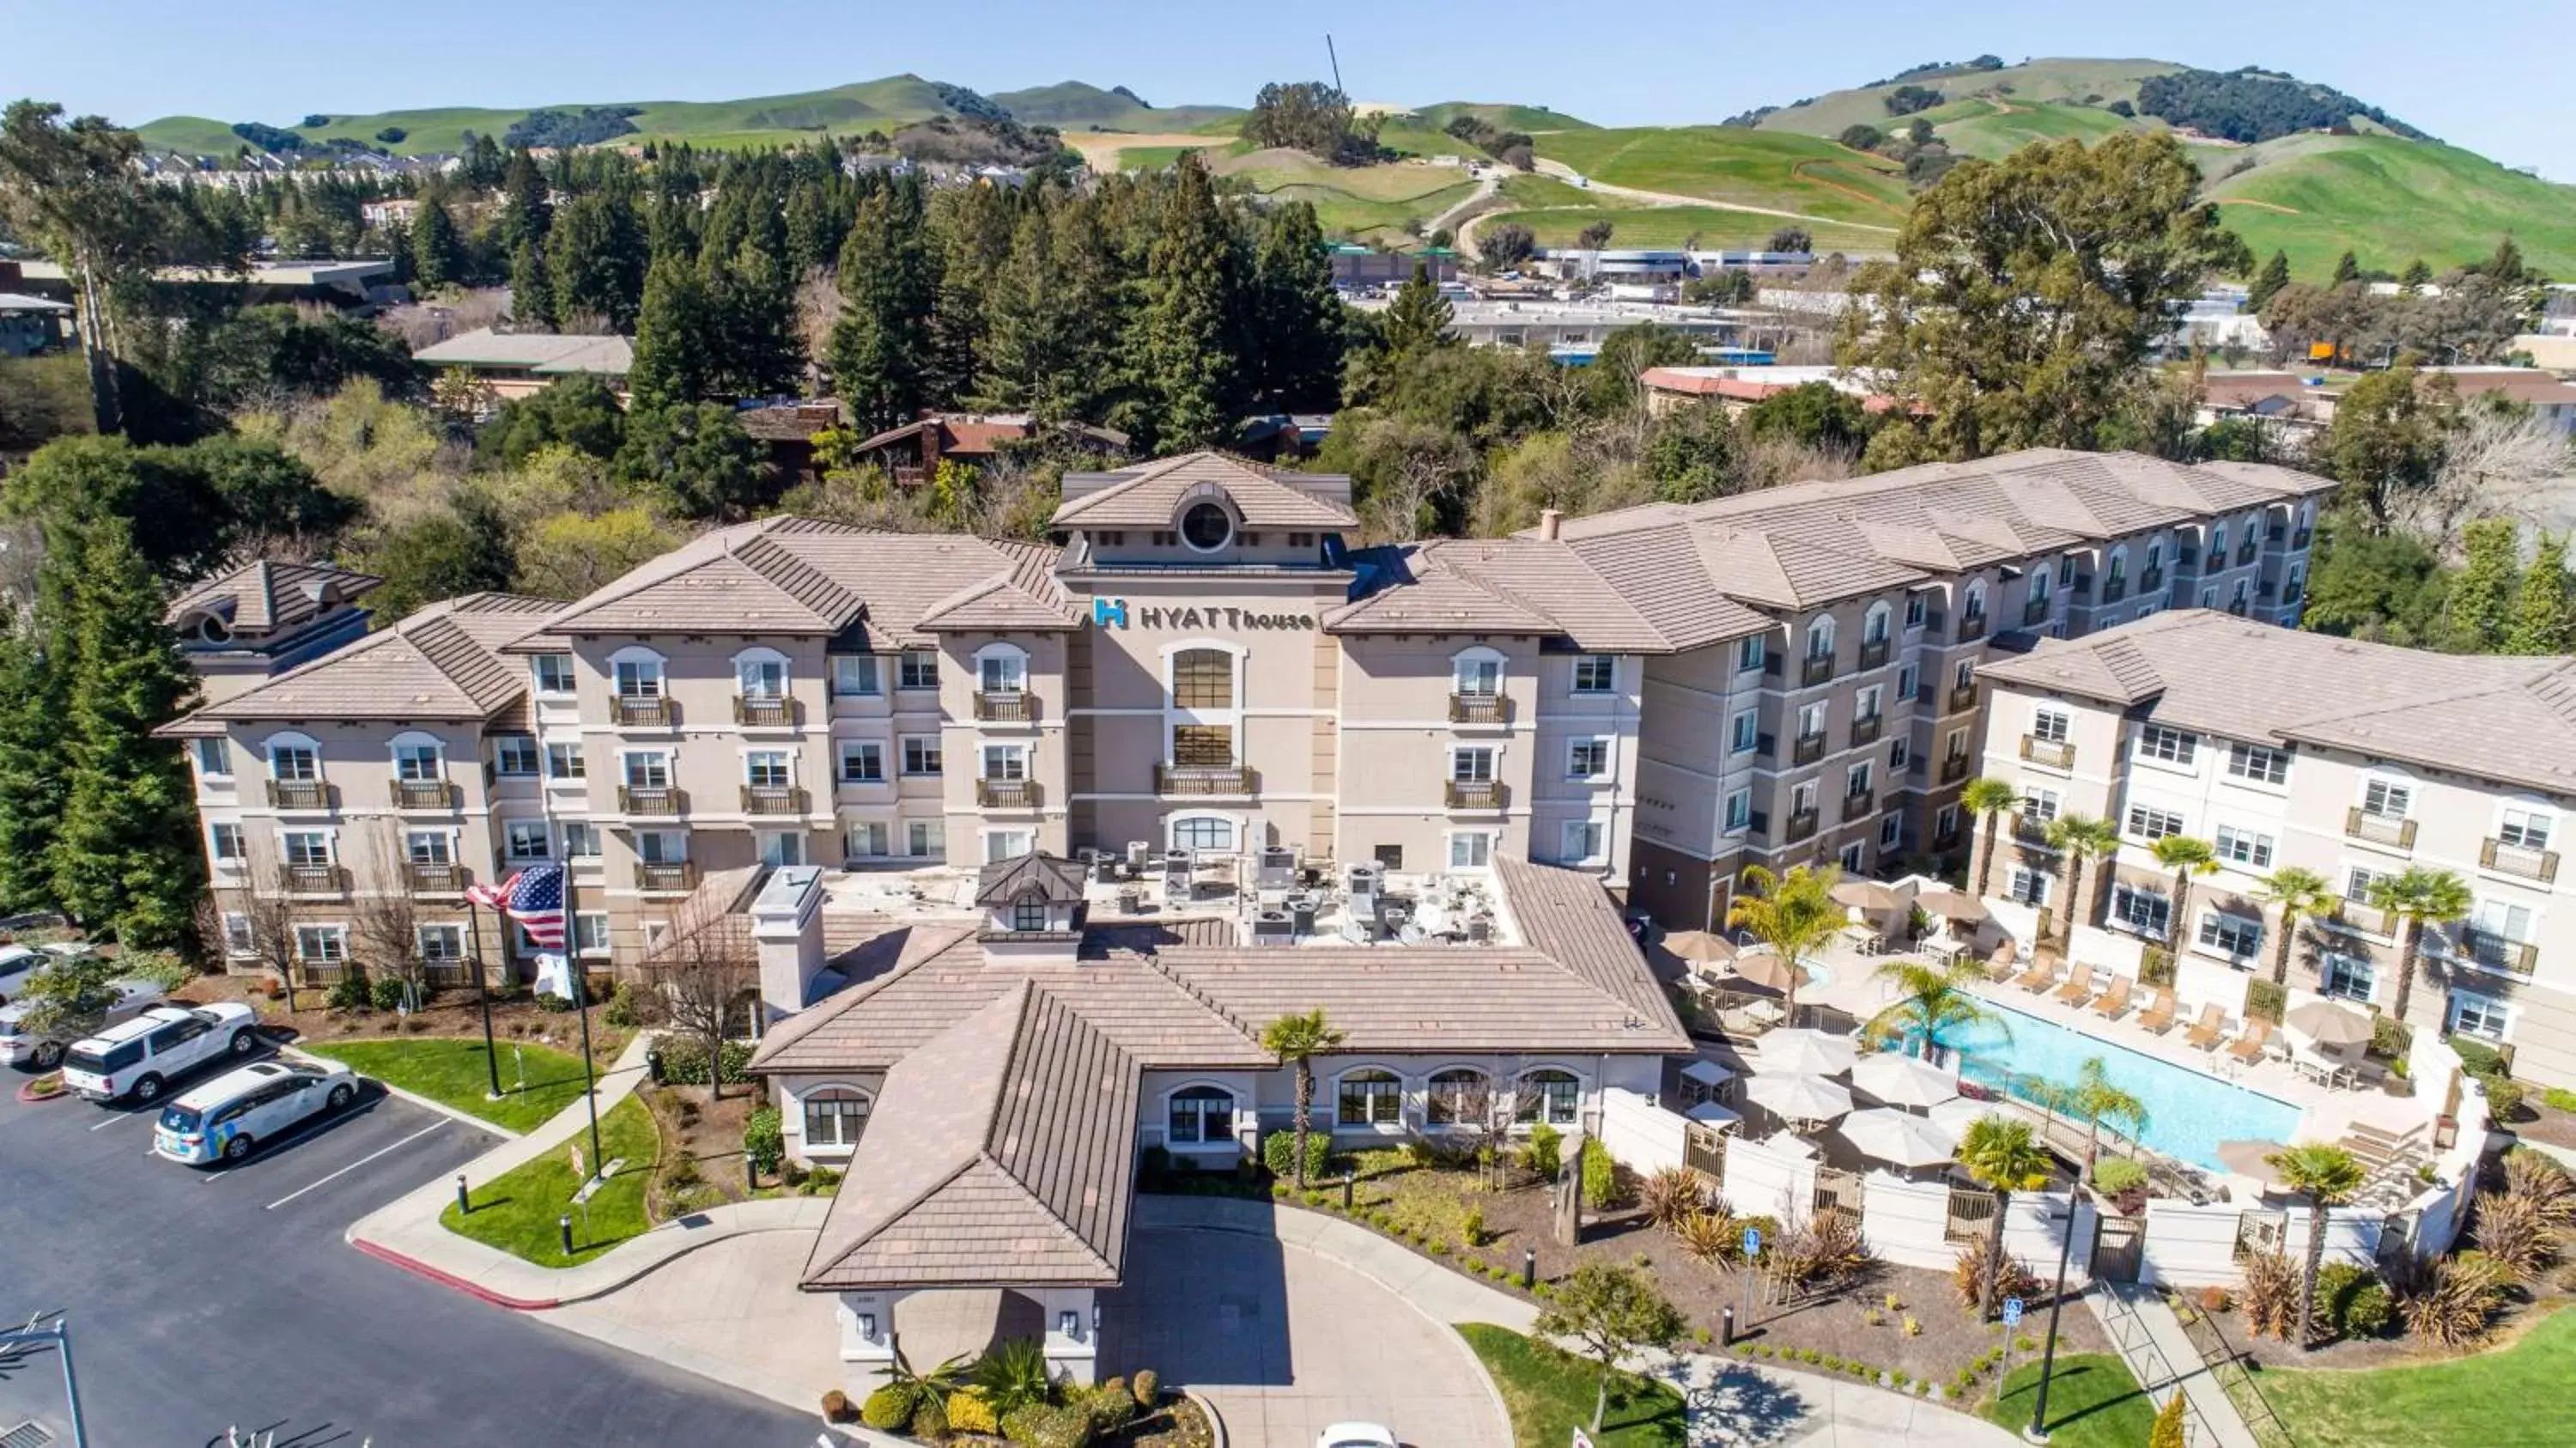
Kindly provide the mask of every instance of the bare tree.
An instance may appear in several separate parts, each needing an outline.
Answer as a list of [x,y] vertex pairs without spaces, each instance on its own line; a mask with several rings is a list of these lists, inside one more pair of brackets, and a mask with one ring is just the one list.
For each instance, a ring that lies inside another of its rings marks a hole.
[[2561,533],[2576,525],[2576,454],[2565,437],[2539,416],[2483,407],[2461,408],[2459,427],[2446,439],[2441,467],[2431,487],[2408,491],[2392,508],[2392,522],[2439,546],[2447,555],[2458,556],[2462,526],[2480,516],[2504,516],[2529,528]]
[[288,1010],[297,1008],[297,992],[308,984],[299,982],[295,910],[283,891],[277,852],[266,836],[247,837],[246,885],[231,900],[209,896],[214,913],[208,952],[213,959],[230,960],[231,944],[221,914],[227,904],[243,917],[248,930],[250,955],[284,985]]
[[722,1097],[721,1050],[734,1026],[751,1024],[742,999],[755,988],[758,975],[754,947],[740,917],[729,908],[730,902],[702,888],[675,911],[663,941],[648,953],[641,965],[643,978],[673,1028],[698,1040],[707,1054],[709,1101]]
[[795,299],[797,333],[808,361],[808,375],[819,375],[811,360],[826,355],[830,336],[842,313],[843,298],[831,269],[818,266],[809,271],[798,286]]
[[396,821],[382,820],[370,834],[365,875],[351,892],[351,911],[359,941],[372,971],[391,974],[405,983],[412,1003],[417,1006],[423,971],[419,947],[420,910],[410,887],[408,861]]

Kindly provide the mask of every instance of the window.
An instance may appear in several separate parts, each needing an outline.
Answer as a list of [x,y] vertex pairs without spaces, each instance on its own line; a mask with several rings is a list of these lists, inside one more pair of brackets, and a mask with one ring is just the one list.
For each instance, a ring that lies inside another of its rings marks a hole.
[[1530,1071],[1521,1078],[1514,1096],[1513,1121],[1521,1125],[1544,1123],[1555,1126],[1574,1125],[1578,1118],[1581,1089],[1579,1079],[1570,1072],[1552,1069]]
[[1911,763],[1911,746],[1909,737],[1900,735],[1891,742],[1889,764],[1890,769],[1895,772],[1905,772]]
[[512,862],[542,860],[550,858],[550,842],[547,828],[543,821],[508,822],[504,827],[505,854]]
[[321,867],[332,863],[329,834],[321,831],[290,831],[280,834],[281,853],[285,864],[297,867]]
[[576,912],[574,920],[576,950],[585,956],[606,954],[609,948],[609,918],[606,912]]
[[1737,789],[1727,796],[1725,807],[1725,828],[1731,832],[1750,828],[1752,795],[1750,789]]
[[810,1090],[802,1097],[804,1143],[807,1149],[855,1147],[864,1132],[871,1106],[868,1096],[848,1088],[824,1087]]
[[2041,705],[2034,710],[2031,733],[2035,739],[2051,743],[2064,744],[2069,739],[2070,717],[2065,711]]
[[1986,612],[1987,591],[1984,581],[1980,579],[1970,585],[1961,610],[1963,619],[1973,620],[1982,619]]
[[1896,688],[1897,696],[1900,701],[1908,701],[1916,698],[1920,691],[1918,665],[1909,661],[1900,667]]
[[1863,637],[1864,643],[1873,645],[1887,643],[1889,636],[1889,611],[1885,603],[1873,603],[1865,614]]
[[1927,604],[1925,596],[1920,594],[1909,594],[1906,601],[1905,614],[1905,628],[1910,632],[1925,628],[1927,616]]
[[1233,735],[1231,725],[1177,724],[1171,728],[1173,764],[1186,767],[1223,768],[1234,764]]
[[938,657],[935,651],[927,649],[905,649],[900,656],[898,688],[904,690],[932,690],[938,687]]
[[882,691],[878,657],[870,654],[843,654],[832,656],[832,692],[835,696],[848,697],[878,696]]
[[674,865],[686,862],[686,835],[670,831],[638,831],[634,837],[636,856],[641,863],[657,865]]
[[2198,739],[2196,735],[2155,724],[2142,726],[2137,745],[2137,756],[2190,768],[2195,762]]
[[1945,840],[1953,838],[1958,833],[1959,811],[1956,805],[1944,804],[1936,810],[1934,825],[1935,840]]
[[583,779],[586,775],[586,763],[582,747],[577,743],[549,743],[545,746],[546,775],[549,779],[564,780]]
[[1169,836],[1171,848],[1188,850],[1196,854],[1228,854],[1235,850],[1235,826],[1232,820],[1219,816],[1195,816],[1175,819],[1171,822]]
[[775,832],[759,834],[756,838],[758,857],[760,864],[774,868],[804,864],[804,836],[798,833]]
[[301,961],[320,963],[335,963],[347,960],[346,928],[338,925],[299,925],[296,929],[296,956]]
[[2028,597],[2030,602],[2044,606],[2051,597],[2053,581],[2051,573],[2042,567],[2031,574],[2028,585]]
[[2508,808],[2503,811],[2498,831],[2498,842],[2503,845],[2534,851],[2547,851],[2553,823],[2551,815],[2525,809]]
[[1616,657],[1611,655],[1588,654],[1577,657],[1573,662],[1572,692],[1579,694],[1604,694],[1612,692],[1615,687],[1616,669]]
[[2211,557],[2211,568],[2214,570],[2221,566],[2220,555],[2226,554],[2228,547],[2228,524],[2221,522],[2211,528],[2209,550]]
[[1461,746],[1450,750],[1450,780],[1462,783],[1489,783],[1494,779],[1495,751],[1489,746]]
[[912,820],[906,822],[907,854],[920,858],[945,857],[944,820]]
[[2184,821],[2178,813],[2158,808],[2140,805],[2130,807],[2127,818],[2127,833],[2150,842],[2165,837],[2184,833]]
[[994,781],[1018,781],[1027,778],[1027,747],[1020,744],[985,744],[981,750],[981,779]]
[[1741,673],[1758,673],[1764,669],[1767,658],[1767,639],[1758,635],[1745,638],[1739,641],[1736,669]]
[[234,956],[248,956],[256,953],[257,947],[250,919],[245,913],[228,912],[222,917],[226,952]]
[[1819,617],[1809,627],[1806,640],[1806,657],[1810,659],[1830,659],[1835,652],[1836,630],[1831,617]]
[[2202,914],[2197,933],[2197,943],[2205,950],[2237,960],[2251,959],[2259,954],[2265,927],[2260,920],[2213,909]]
[[2043,907],[2048,903],[2051,881],[2049,875],[2015,864],[2009,872],[2005,890],[2006,898],[2033,907]]
[[2022,812],[2027,820],[2042,825],[2053,821],[2060,815],[2061,797],[2054,789],[2032,788],[2024,797]]
[[629,789],[650,790],[667,789],[670,785],[671,776],[669,756],[665,753],[654,751],[628,753],[624,756],[625,784]]
[[907,736],[901,740],[902,760],[902,773],[908,776],[935,776],[942,772],[942,755],[940,740],[934,736]]
[[780,659],[755,657],[747,657],[736,660],[737,683],[740,696],[747,700],[772,701],[782,699],[787,695],[787,663]]
[[312,745],[301,743],[279,743],[270,745],[269,759],[272,776],[279,781],[308,782],[320,779],[318,753]]
[[2502,1001],[2469,992],[2456,990],[2451,993],[2447,1015],[2447,1029],[2451,1034],[2468,1036],[2501,1043],[2508,1037],[2511,1010]]
[[1969,731],[1965,729],[1953,729],[1945,735],[1945,759],[1956,761],[1967,759],[1969,751]]
[[1605,830],[1601,822],[1590,820],[1565,821],[1562,828],[1562,860],[1570,864],[1596,864],[1603,858]]
[[1169,1099],[1167,1111],[1167,1139],[1173,1145],[1207,1145],[1233,1142],[1234,1097],[1224,1089],[1208,1086],[1182,1088]]
[[791,768],[788,752],[781,750],[757,750],[746,753],[744,757],[746,783],[755,789],[784,789],[791,785]]
[[1031,852],[1034,846],[1032,832],[1025,830],[991,830],[983,835],[985,863],[997,863],[1018,858]]
[[495,764],[499,775],[511,777],[534,777],[540,773],[540,756],[535,738],[523,735],[505,735],[495,738]]
[[2361,867],[2349,867],[2344,899],[2357,904],[2368,904],[2372,887],[2380,879],[2384,877],[2382,873]]
[[2479,900],[2461,935],[2461,944],[2467,956],[2490,968],[2522,973],[2525,969],[2519,957],[2519,948],[2533,938],[2534,915],[2530,907],[2499,900]]
[[2325,957],[2320,982],[2321,994],[2368,1003],[2372,1000],[2375,989],[2375,966],[2368,959],[2342,954],[2330,954]]
[[1872,685],[1858,691],[1855,697],[1854,714],[1856,720],[1871,720],[1880,717],[1883,698],[1883,686]]
[[1569,741],[1567,773],[1569,778],[1583,780],[1605,778],[1610,772],[1610,739],[1595,737]]
[[1819,701],[1802,706],[1798,712],[1799,737],[1803,739],[1821,737],[1825,732],[1827,720],[1827,706]]
[[416,928],[418,956],[425,962],[457,962],[464,958],[462,927],[455,924],[424,924]]
[[2290,754],[2289,750],[2234,741],[2230,746],[2227,771],[2230,776],[2252,783],[2270,786],[2285,785]]
[[1337,1087],[1336,1127],[1398,1126],[1402,1121],[1402,1088],[1400,1080],[1390,1072],[1372,1069],[1351,1072],[1341,1077]]
[[1734,714],[1731,724],[1730,747],[1732,753],[1749,753],[1757,747],[1759,742],[1758,715],[1755,711],[1748,710]]
[[1976,661],[1972,658],[1963,658],[1954,666],[1953,689],[1966,690],[1974,685]]
[[885,857],[891,853],[889,825],[881,821],[864,821],[851,824],[845,831],[845,856],[852,859]]
[[1453,686],[1456,693],[1466,696],[1490,697],[1500,692],[1504,664],[1500,659],[1487,656],[1463,656],[1453,661]]
[[569,860],[596,859],[602,856],[602,837],[598,825],[585,821],[567,821],[562,824],[563,854]]
[[977,662],[979,687],[985,693],[1008,694],[1022,692],[1025,687],[1026,669],[1024,657],[1015,652],[998,652],[982,656]]
[[1212,552],[1225,546],[1232,537],[1234,529],[1232,516],[1223,505],[1213,501],[1202,501],[1192,505],[1183,515],[1179,529],[1183,541],[1199,552]]
[[1047,906],[1043,900],[1033,899],[1024,899],[1013,903],[1010,929],[1016,932],[1033,932],[1046,930],[1049,924]]
[[1847,772],[1846,798],[1862,798],[1868,796],[1872,791],[1874,781],[1873,764],[1865,760],[1851,766]]
[[220,865],[237,865],[246,861],[246,841],[242,827],[238,823],[219,822],[210,826],[210,858]]
[[1449,836],[1449,867],[1455,869],[1481,869],[1489,867],[1493,835],[1489,832],[1476,831],[1455,833]]
[[407,863],[428,866],[445,866],[452,863],[452,847],[450,834],[443,830],[415,830],[407,833],[405,841],[405,855]]
[[567,696],[576,692],[573,656],[565,654],[544,654],[535,656],[532,662],[535,691],[541,695],[556,696]]
[[2171,900],[2162,893],[2116,883],[2111,891],[2110,916],[2115,928],[2124,927],[2135,933],[2161,939],[2166,935],[2170,920]]
[[1882,821],[1879,838],[1879,844],[1882,852],[1893,852],[1899,848],[1902,836],[1903,816],[1896,813],[1889,813]]
[[1844,874],[1857,876],[1866,872],[1865,846],[1859,842],[1844,846],[1838,853],[1838,863]]
[[1207,648],[1183,649],[1174,655],[1172,663],[1172,705],[1184,709],[1229,709],[1234,707],[1234,656],[1223,650]]
[[615,695],[623,699],[648,699],[661,697],[663,690],[663,665],[658,658],[628,658],[615,661],[612,666]]
[[2383,780],[2372,780],[2367,783],[2361,808],[2365,814],[2383,818],[2402,819],[2408,815],[2411,807],[2411,786]]
[[1486,1118],[1490,1100],[1486,1076],[1478,1071],[1466,1068],[1454,1068],[1435,1073],[1430,1077],[1426,1094],[1426,1124],[1434,1127],[1477,1124]]
[[198,773],[205,778],[224,778],[231,774],[226,740],[218,738],[198,738],[191,741],[191,750]]
[[839,780],[851,783],[879,783],[885,778],[883,745],[881,741],[843,741],[839,746]]
[[2222,825],[2216,831],[2215,851],[2220,859],[2255,869],[2269,869],[2273,857],[2274,841],[2271,836]]
[[1810,815],[1816,812],[1818,788],[1815,781],[1807,780],[1792,785],[1790,796],[1790,806],[1792,815]]

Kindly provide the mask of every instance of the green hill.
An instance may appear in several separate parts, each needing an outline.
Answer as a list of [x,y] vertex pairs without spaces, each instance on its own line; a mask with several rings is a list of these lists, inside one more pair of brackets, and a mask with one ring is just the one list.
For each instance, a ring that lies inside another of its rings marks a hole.
[[2101,108],[2057,103],[2030,103],[2001,99],[1969,99],[1920,114],[1933,122],[1936,134],[1958,154],[1999,160],[2026,145],[2073,137],[2090,143],[2123,131],[2161,128],[2158,122],[2124,119]]
[[1504,129],[1531,133],[1593,129],[1591,123],[1544,107],[1513,104],[1448,101],[1418,108],[1416,113],[1431,130],[1444,130],[1454,118],[1463,115],[1474,116]]
[[1891,120],[1884,99],[1902,83],[1940,90],[1950,103],[2008,86],[2002,93],[2010,102],[2079,103],[2096,96],[2100,105],[2119,100],[2135,101],[2140,79],[2183,69],[2180,65],[2150,59],[2037,59],[1991,71],[1971,72],[1833,92],[1771,113],[1759,121],[1760,129],[1830,137],[1859,122],[1886,128]]
[[1792,212],[1811,217],[1889,228],[1900,225],[1911,202],[1901,175],[1893,163],[1808,136],[1738,127],[1593,129],[1537,136],[1540,157],[1560,162],[1596,181],[1627,187]]
[[[2303,134],[2246,148],[2197,148],[2227,222],[2259,256],[2286,250],[2296,277],[2325,279],[2343,250],[2352,250],[2363,267],[2396,271],[2418,256],[2437,269],[2485,257],[2500,238],[2510,234],[2533,266],[2558,277],[2576,275],[2576,187],[2542,181],[2454,147],[2382,135]],[[2240,173],[2226,174],[2248,158],[2255,164]]]
[[1067,81],[1052,86],[993,93],[989,98],[1006,107],[1022,124],[1053,126],[1064,131],[1093,129],[1162,134],[1184,133],[1199,125],[1240,117],[1241,108],[1206,104],[1154,108],[1123,87],[1104,90],[1081,81]]

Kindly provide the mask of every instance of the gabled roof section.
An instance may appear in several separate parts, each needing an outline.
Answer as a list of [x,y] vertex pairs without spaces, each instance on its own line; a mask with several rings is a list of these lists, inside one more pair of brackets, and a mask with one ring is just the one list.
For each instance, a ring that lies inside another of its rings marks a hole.
[[721,624],[725,632],[805,634],[834,634],[859,615],[860,598],[829,575],[769,539],[785,520],[767,519],[715,530],[637,568],[568,607],[547,625],[549,634],[639,634],[702,631]]
[[1084,898],[1084,878],[1080,864],[1034,851],[1008,859],[986,863],[979,872],[975,903],[984,906],[1009,904],[1032,896],[1050,904],[1080,904]]
[[1521,537],[1489,540],[1449,540],[1371,549],[1352,555],[1360,571],[1353,602],[1324,613],[1323,628],[1335,634],[1485,632],[1561,636],[1587,651],[1648,654],[1669,652],[1765,631],[1771,622],[1744,606],[1701,589],[1693,607],[1677,607],[1661,596],[1633,598],[1611,585],[1577,549],[1564,543]]
[[180,594],[168,607],[165,620],[175,625],[198,613],[211,613],[223,619],[235,634],[264,634],[298,625],[339,604],[352,602],[379,587],[383,578],[327,564],[275,562],[262,558],[201,582]]
[[1350,480],[1345,476],[1278,471],[1217,452],[1199,451],[1127,469],[1098,473],[1067,473],[1063,480],[1064,498],[1051,521],[1054,528],[1171,528],[1187,495],[1208,486],[1222,492],[1246,528],[1282,528],[1327,531],[1357,527],[1357,518],[1350,506]]
[[203,709],[170,727],[172,732],[203,732],[183,728],[192,721],[329,720],[494,720],[513,710],[526,697],[526,666],[500,651],[559,606],[555,601],[482,592],[430,605],[391,627]]

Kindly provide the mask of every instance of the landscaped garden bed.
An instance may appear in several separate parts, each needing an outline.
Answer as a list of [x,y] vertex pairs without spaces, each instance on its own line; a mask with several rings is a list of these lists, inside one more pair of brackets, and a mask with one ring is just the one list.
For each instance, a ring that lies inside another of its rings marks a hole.
[[1089,1385],[1051,1381],[1041,1347],[1031,1340],[999,1342],[972,1363],[952,1361],[924,1371],[898,1358],[895,1376],[855,1403],[839,1390],[826,1395],[822,1405],[826,1418],[933,1443],[1012,1444],[1030,1448],[1213,1448],[1216,1434],[1200,1405],[1184,1393],[1164,1388],[1151,1369]]
[[[483,1040],[482,1001],[470,987],[432,991],[414,1009],[402,1010],[389,990],[378,1004],[377,982],[367,981],[339,993],[307,987],[295,991],[292,1005],[262,978],[238,975],[198,976],[175,995],[193,1004],[225,999],[252,1004],[269,1033],[307,1046],[339,1039],[411,1036]],[[511,1044],[526,1043],[579,1053],[582,1021],[566,1002],[542,1000],[521,987],[494,990],[490,1005],[493,1038],[501,1051],[506,1079]],[[634,1032],[632,1007],[609,995],[588,1009],[592,1051],[602,1067],[617,1058]]]

